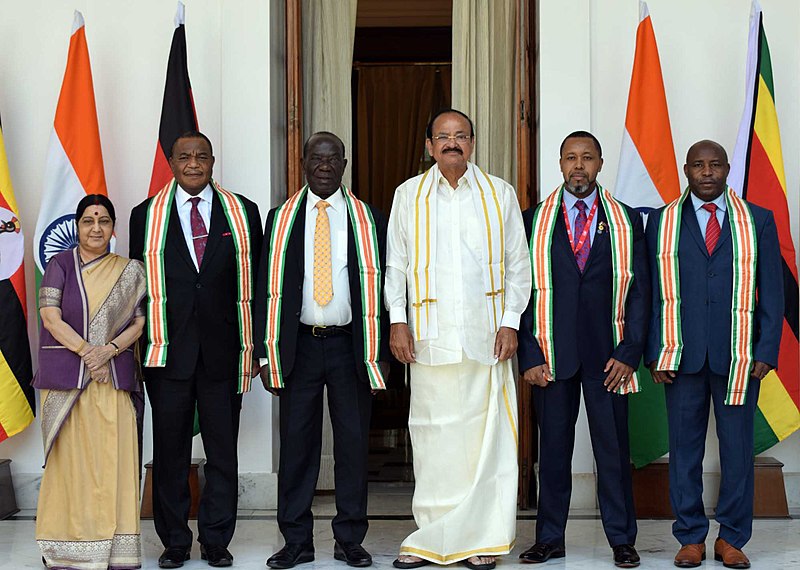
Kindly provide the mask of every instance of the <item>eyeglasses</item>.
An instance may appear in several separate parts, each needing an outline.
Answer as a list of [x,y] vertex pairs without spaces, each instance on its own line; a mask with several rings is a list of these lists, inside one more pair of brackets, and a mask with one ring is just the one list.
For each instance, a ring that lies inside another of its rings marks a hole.
[[466,143],[470,141],[472,137],[471,135],[463,134],[449,135],[442,134],[434,136],[430,138],[435,142],[443,143],[449,140],[453,140],[460,144]]

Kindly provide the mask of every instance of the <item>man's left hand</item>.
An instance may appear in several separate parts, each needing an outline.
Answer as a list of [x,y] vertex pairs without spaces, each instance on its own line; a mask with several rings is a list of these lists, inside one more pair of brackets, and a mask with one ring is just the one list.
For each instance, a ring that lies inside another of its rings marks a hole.
[[772,366],[766,363],[759,361],[755,361],[752,368],[751,376],[761,380],[772,370]]
[[261,371],[261,367],[259,363],[259,359],[255,358],[252,359],[251,378],[254,378],[259,375],[260,371]]
[[512,357],[516,352],[518,344],[517,331],[509,327],[500,327],[496,335],[496,339],[494,347],[494,356],[500,361],[505,361]]
[[624,363],[613,358],[610,358],[605,366],[604,371],[607,375],[604,384],[609,392],[613,392],[620,386],[630,381],[634,370],[632,367]]

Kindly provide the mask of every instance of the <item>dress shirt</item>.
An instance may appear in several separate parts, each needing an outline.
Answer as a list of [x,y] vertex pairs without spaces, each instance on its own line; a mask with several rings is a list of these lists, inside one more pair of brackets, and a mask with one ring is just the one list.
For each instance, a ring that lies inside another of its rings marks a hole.
[[[196,256],[190,218],[192,206],[190,200],[193,196],[191,195],[178,185],[176,192],[175,200],[178,208],[178,213],[183,233],[190,255],[195,267],[199,272],[199,267]],[[198,209],[207,231],[210,229],[213,193],[211,186],[208,185],[196,196],[200,198],[198,205]]]
[[[441,365],[459,363],[465,357],[489,366],[495,364],[494,347],[496,333],[491,330],[484,280],[488,255],[485,239],[485,218],[475,210],[469,179],[462,175],[454,190],[444,176],[440,176],[436,186],[437,202],[435,225],[436,231],[436,288],[438,324],[438,338],[415,342],[416,363],[427,365]],[[521,315],[527,304],[531,290],[531,271],[527,243],[519,205],[513,187],[496,177],[492,177],[501,207],[505,232],[505,304],[500,326],[518,329]],[[407,241],[414,238],[407,235],[414,212],[409,209],[408,193],[416,193],[421,175],[404,182],[397,190],[390,218],[387,239],[387,263],[385,297],[391,323],[407,323],[407,289],[412,279]]]
[[715,214],[721,229],[724,220],[727,206],[724,193],[712,201],[706,202],[691,193],[690,195],[702,236],[705,241],[707,225],[711,215],[712,214],[703,208],[703,204],[710,203],[716,204],[717,208]]
[[[563,201],[566,208],[572,234],[573,240],[576,239],[575,223],[577,216],[580,211],[576,205],[579,199],[575,196],[565,189],[563,192]],[[596,187],[589,195],[584,198],[580,198],[586,205],[586,214],[588,218],[593,205],[597,198],[597,190]],[[588,239],[590,245],[593,243],[597,225],[597,215],[596,213],[591,222]]]
[[347,208],[341,188],[325,200],[331,205],[326,210],[329,219],[331,254],[331,274],[333,290],[333,297],[327,305],[321,307],[314,299],[314,242],[317,216],[319,212],[316,205],[322,199],[309,190],[307,194],[304,245],[304,274],[300,322],[307,325],[340,326],[349,324],[352,319],[348,270],[347,264],[348,232]]

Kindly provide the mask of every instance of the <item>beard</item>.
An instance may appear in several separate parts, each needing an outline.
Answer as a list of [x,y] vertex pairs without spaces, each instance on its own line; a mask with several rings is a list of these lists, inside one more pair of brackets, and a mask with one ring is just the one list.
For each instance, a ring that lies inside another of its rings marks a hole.
[[585,184],[579,185],[572,185],[567,182],[566,186],[570,193],[577,195],[583,195],[588,193],[591,186],[590,182]]

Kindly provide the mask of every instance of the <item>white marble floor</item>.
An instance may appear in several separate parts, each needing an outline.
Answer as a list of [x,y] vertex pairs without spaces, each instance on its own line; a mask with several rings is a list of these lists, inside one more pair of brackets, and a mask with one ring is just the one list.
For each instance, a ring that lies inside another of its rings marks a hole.
[[[800,569],[800,519],[788,520],[760,520],[755,522],[753,539],[745,549],[755,569]],[[241,569],[263,569],[266,558],[283,544],[272,510],[243,514],[230,549],[235,556],[234,567]],[[569,520],[567,534],[567,558],[547,563],[543,568],[560,568],[574,570],[613,569],[610,550],[606,544],[599,519],[583,518]],[[30,520],[0,521],[0,570],[42,569],[37,546],[34,541],[34,522]],[[671,561],[678,547],[670,532],[670,521],[639,521],[639,536],[637,544],[642,560],[641,569],[659,569],[674,568]],[[373,520],[364,545],[374,556],[375,568],[389,570],[401,540],[415,528],[413,520],[381,520]],[[348,567],[332,557],[333,541],[329,517],[324,515],[315,521],[317,560],[313,563],[300,566],[303,570],[343,570]],[[498,569],[523,568],[516,561],[519,553],[531,544],[536,521],[527,519],[518,521],[517,545],[511,555],[501,559]],[[154,531],[152,521],[142,521],[144,568],[157,568],[157,558],[162,549]],[[199,548],[195,545],[191,559],[183,568],[197,570],[208,567],[199,557]],[[707,547],[712,547],[717,525],[713,521]],[[722,569],[722,564],[709,559],[703,567]],[[536,566],[524,565],[525,570],[533,570]]]

